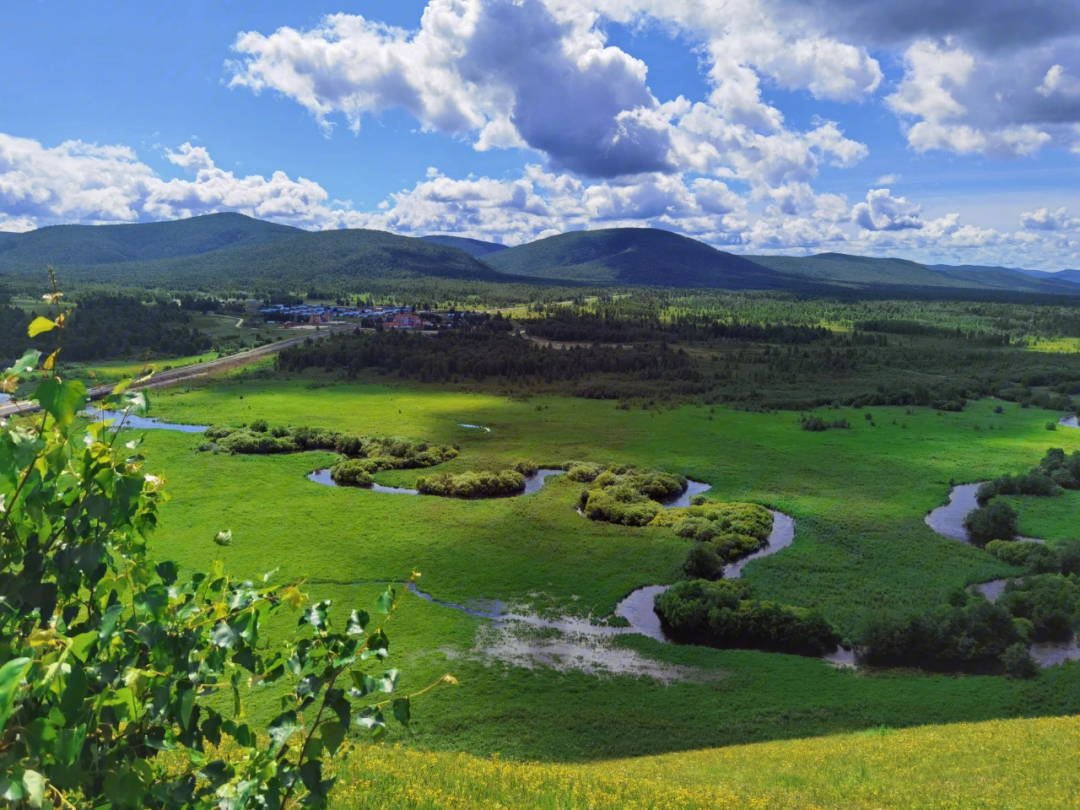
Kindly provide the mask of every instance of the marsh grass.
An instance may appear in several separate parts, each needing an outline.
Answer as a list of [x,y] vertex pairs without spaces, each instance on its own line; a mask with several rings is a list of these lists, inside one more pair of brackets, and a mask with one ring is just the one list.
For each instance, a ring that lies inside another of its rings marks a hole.
[[[877,428],[851,410],[836,413],[852,421],[852,430],[813,434],[801,431],[795,413],[759,414],[688,407],[670,411],[617,410],[614,403],[556,398],[522,400],[420,389],[334,384],[312,390],[309,378],[270,381],[246,373],[209,385],[157,394],[154,414],[171,421],[238,425],[265,418],[270,424],[320,426],[359,434],[396,435],[461,446],[461,456],[435,470],[502,469],[525,457],[547,467],[572,459],[636,464],[711,483],[716,500],[760,503],[796,517],[796,539],[789,549],[747,565],[744,575],[762,598],[822,610],[844,635],[870,606],[919,611],[941,603],[955,589],[1017,572],[983,551],[937,536],[922,522],[926,511],[947,501],[950,480],[972,482],[1031,468],[1048,448],[1043,414],[1008,404],[996,415],[991,402],[972,403],[964,413],[937,414],[924,409],[874,408]],[[333,594],[345,606],[361,591],[350,583],[406,579],[413,569],[423,572],[422,589],[443,601],[500,600],[523,608],[604,618],[626,594],[643,585],[672,582],[690,544],[665,527],[630,528],[582,520],[574,510],[582,485],[557,477],[535,496],[467,502],[318,486],[304,476],[335,459],[327,452],[268,457],[196,453],[197,437],[148,430],[143,448],[152,471],[165,474],[172,497],[153,542],[155,552],[190,569],[221,553],[229,569],[250,577],[279,566],[281,578],[309,575],[315,595]],[[453,698],[418,707],[414,745],[566,761],[629,756],[866,729],[1080,711],[1080,666],[1057,667],[1023,683],[990,677],[953,678],[895,671],[866,675],[838,671],[821,661],[774,654],[675,647],[634,635],[615,642],[650,659],[731,673],[718,681],[663,685],[651,679],[504,665],[475,650],[479,620],[415,600],[399,620],[394,651],[420,679],[452,669],[463,683]],[[380,472],[379,484],[412,486],[418,471]],[[1053,445],[1080,448],[1080,432],[1057,432]],[[223,528],[233,531],[234,544],[221,550],[211,540]],[[258,717],[274,696],[254,694],[250,712]],[[491,433],[460,428],[459,423],[490,425]],[[908,429],[890,424],[902,415]]]

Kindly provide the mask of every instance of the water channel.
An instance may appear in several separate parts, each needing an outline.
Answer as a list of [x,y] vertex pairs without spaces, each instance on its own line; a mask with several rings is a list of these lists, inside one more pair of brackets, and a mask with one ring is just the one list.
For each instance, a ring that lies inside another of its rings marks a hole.
[[112,421],[112,429],[118,429],[121,425],[125,429],[140,430],[151,429],[164,430],[192,434],[205,432],[209,426],[174,424],[163,422],[155,418],[127,415],[121,412],[95,409],[91,408],[84,411],[83,415],[94,421]]
[[[505,497],[517,497],[534,494],[542,489],[549,477],[563,475],[566,471],[551,469],[540,469],[526,477],[525,490]],[[307,479],[319,484],[334,487],[340,486],[332,478],[331,469],[323,468],[308,474]],[[405,495],[420,495],[419,491],[414,489],[389,487],[375,484],[370,489],[376,492]]]
[[[508,611],[503,603],[496,601],[469,606],[439,601],[409,583],[409,589],[425,601],[491,621],[495,630],[514,624],[530,628],[556,630],[565,636],[561,639],[524,639],[506,635],[487,646],[498,651],[503,660],[552,663],[566,662],[590,672],[602,671],[646,675],[668,682],[703,677],[692,668],[669,665],[642,657],[632,651],[596,644],[600,640],[633,633],[669,644],[654,608],[655,598],[670,585],[645,586],[634,591],[617,604],[614,615],[627,622],[625,627],[594,623],[588,619],[568,617],[552,619],[533,614]],[[949,502],[926,515],[926,524],[939,535],[962,542],[969,542],[963,521],[977,506],[976,494],[980,483],[952,487]],[[790,516],[770,509],[774,524],[767,543],[762,549],[725,567],[724,578],[739,578],[749,561],[772,555],[793,544],[796,523]],[[110,420],[129,429],[159,429],[193,434],[205,432],[206,426],[173,424],[150,418],[88,408],[85,414],[92,419]],[[1042,642],[1031,645],[1031,655],[1042,668],[1080,659],[1080,644],[1075,636],[1067,642]],[[664,504],[665,508],[688,507],[692,498],[712,488],[706,483],[690,481],[685,492]],[[565,474],[563,470],[541,469],[526,478],[526,488],[519,496],[534,494],[542,489],[549,477]],[[997,580],[973,586],[991,602],[1002,594],[1009,580]],[[824,659],[837,667],[858,667],[854,653],[841,648]],[[309,481],[335,487],[328,468],[308,474]],[[373,485],[374,492],[417,495],[417,490]],[[1076,417],[1064,417],[1059,423],[1066,427],[1078,427]],[[1021,537],[1018,541],[1042,543],[1039,539]],[[464,427],[491,431],[478,425],[460,425]],[[0,404],[8,397],[0,395]]]

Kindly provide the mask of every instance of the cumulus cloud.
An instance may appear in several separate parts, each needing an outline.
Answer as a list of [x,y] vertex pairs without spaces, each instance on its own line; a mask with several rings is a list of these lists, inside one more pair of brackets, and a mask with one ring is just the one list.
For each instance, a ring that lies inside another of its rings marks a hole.
[[1022,213],[1020,219],[1022,228],[1030,230],[1045,231],[1064,231],[1080,229],[1080,217],[1070,217],[1066,208],[1062,207],[1052,211],[1047,207],[1042,207],[1033,212]]
[[920,216],[921,206],[912,203],[902,197],[892,197],[889,189],[878,189],[868,192],[866,201],[855,205],[851,213],[851,220],[867,231],[896,231],[922,228],[924,224]]
[[453,135],[477,134],[476,146],[481,149],[526,145],[550,157],[553,167],[599,178],[669,169],[667,130],[639,112],[655,109],[658,103],[646,86],[647,67],[618,48],[606,47],[598,32],[555,17],[540,0],[433,0],[426,8],[418,32],[392,28],[357,15],[339,14],[326,17],[315,29],[305,31],[283,28],[269,35],[242,33],[233,46],[241,58],[232,63],[231,86],[280,92],[302,104],[328,129],[334,112],[344,114],[352,129],[359,130],[364,115],[402,107],[429,129]]
[[[375,228],[413,236],[441,232],[515,244],[571,230],[604,227],[658,227],[692,236],[717,246],[746,253],[778,252],[798,255],[827,250],[874,255],[899,255],[918,260],[1054,268],[1080,265],[1080,221],[1065,210],[1041,208],[1020,217],[1024,230],[1008,234],[963,223],[958,213],[924,221],[918,205],[883,188],[871,190],[864,201],[850,207],[844,196],[819,192],[798,178],[746,186],[725,178],[678,173],[654,172],[595,182],[539,165],[527,165],[517,178],[450,177],[433,168],[412,187],[392,194],[374,211],[358,211],[332,200],[317,182],[276,172],[269,176],[239,176],[216,165],[208,148],[187,143],[162,155],[186,174],[178,179],[163,179],[129,148],[71,141],[49,148],[36,141],[0,134],[0,231],[23,231],[55,223],[138,222],[231,211],[310,229]],[[790,166],[800,166],[803,144],[795,143]]]
[[[554,0],[431,0],[416,31],[392,28],[358,15],[334,14],[307,32],[284,27],[271,34],[242,33],[233,46],[240,57],[230,62],[231,86],[278,92],[304,105],[327,130],[339,114],[357,131],[365,117],[390,108],[406,109],[427,129],[472,139],[477,150],[526,147],[544,154],[552,171],[568,171],[583,177],[613,179],[643,174],[693,171],[775,185],[814,176],[821,160],[847,166],[864,158],[867,147],[844,137],[836,123],[826,123],[804,133],[787,129],[780,111],[762,100],[758,70],[784,88],[805,89],[820,98],[852,100],[873,92],[882,80],[879,66],[863,49],[816,35],[784,35],[760,20],[758,0],[737,0],[726,15],[690,0],[661,3],[650,0],[598,0],[594,4]],[[714,87],[706,101],[657,100],[647,86],[647,65],[605,42],[604,20],[631,21],[644,15],[677,26],[689,36],[708,34],[709,80]]]
[[336,227],[346,221],[348,213],[327,205],[328,194],[317,183],[301,178],[292,180],[283,172],[276,172],[268,179],[258,175],[242,177],[216,167],[206,148],[185,144],[165,157],[191,174],[193,179],[163,180],[127,146],[103,146],[70,140],[50,149],[36,141],[0,133],[0,230],[22,231],[43,225],[72,222],[97,224],[179,218],[230,210],[256,217],[306,227]]
[[1080,9],[1073,3],[1056,0],[1036,0],[1019,4],[1013,0],[951,0],[947,4],[936,0],[907,0],[903,3],[887,3],[876,0],[771,0],[770,5],[781,13],[792,14],[835,36],[857,38],[875,46],[889,46],[917,39],[954,37],[964,39],[986,50],[1002,50],[1037,45],[1055,38],[1080,34]]
[[139,217],[138,201],[146,196],[155,178],[153,172],[138,160],[133,150],[123,146],[100,146],[79,141],[67,141],[53,148],[45,148],[37,141],[0,134],[0,208],[8,222],[67,221],[120,222],[136,221]]

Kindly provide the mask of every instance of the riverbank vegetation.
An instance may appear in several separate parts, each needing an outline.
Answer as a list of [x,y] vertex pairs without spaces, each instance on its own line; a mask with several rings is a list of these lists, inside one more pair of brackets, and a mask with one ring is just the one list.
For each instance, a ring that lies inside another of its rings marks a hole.
[[521,493],[525,491],[526,481],[524,474],[512,469],[493,472],[489,471],[467,472],[456,474],[437,474],[418,478],[416,484],[420,494],[469,499],[502,497]]
[[370,475],[384,470],[405,469],[420,469],[435,466],[456,457],[459,451],[455,447],[432,445],[426,442],[397,437],[378,437],[351,435],[324,428],[269,426],[265,420],[257,420],[248,425],[238,428],[223,424],[210,427],[203,434],[206,441],[200,445],[199,450],[244,455],[266,455],[321,451],[333,451],[346,459],[337,466],[343,469],[360,471]]
[[817,611],[795,608],[755,598],[752,585],[740,579],[715,582],[696,580],[677,583],[656,598],[655,607],[666,631],[675,638],[690,643],[734,649],[753,649],[817,656],[836,650],[840,637],[826,619]]
[[[742,572],[756,599],[820,612],[849,644],[865,610],[882,606],[902,615],[933,610],[968,585],[1024,572],[984,551],[934,535],[922,515],[947,499],[950,478],[976,481],[1037,464],[1046,448],[1042,417],[1020,405],[972,402],[963,412],[937,415],[928,409],[874,408],[875,428],[858,411],[839,410],[853,428],[817,436],[797,430],[797,416],[690,407],[669,411],[617,410],[612,403],[555,397],[525,399],[272,376],[251,370],[210,384],[159,393],[157,415],[174,423],[308,425],[351,435],[394,435],[462,449],[440,472],[510,469],[523,457],[553,469],[564,459],[587,459],[592,466],[631,465],[710,483],[716,501],[764,505],[795,517],[795,543],[779,553],[750,563]],[[158,547],[187,566],[197,566],[211,522],[252,540],[220,549],[230,569],[260,573],[271,558],[285,577],[308,573],[316,599],[363,600],[376,588],[353,583],[408,579],[413,570],[423,571],[422,589],[441,601],[463,605],[501,600],[519,610],[602,618],[637,587],[681,580],[686,554],[701,541],[677,535],[671,525],[634,527],[581,519],[574,511],[588,482],[552,477],[536,496],[464,502],[317,486],[303,479],[315,467],[329,467],[338,457],[334,450],[272,456],[193,453],[201,438],[148,430],[142,449],[152,470],[167,474],[173,499],[163,507]],[[960,678],[902,671],[868,677],[835,670],[821,661],[773,653],[665,645],[640,636],[619,636],[605,653],[677,673],[667,689],[652,677],[599,668],[604,677],[529,657],[506,659],[485,621],[413,598],[396,619],[398,651],[416,664],[416,684],[450,670],[463,682],[452,705],[427,707],[415,728],[415,745],[559,760],[635,755],[865,728],[1073,711],[1074,667],[1054,667],[1029,680],[975,676]],[[415,470],[383,470],[372,476],[386,486],[414,487]],[[249,705],[254,721],[266,715],[274,695],[253,693]],[[1055,437],[1068,453],[1080,448],[1080,432],[1062,431]],[[458,427],[460,423],[490,425],[491,433]],[[298,544],[305,548],[304,567],[295,557]],[[627,732],[607,734],[613,723]]]

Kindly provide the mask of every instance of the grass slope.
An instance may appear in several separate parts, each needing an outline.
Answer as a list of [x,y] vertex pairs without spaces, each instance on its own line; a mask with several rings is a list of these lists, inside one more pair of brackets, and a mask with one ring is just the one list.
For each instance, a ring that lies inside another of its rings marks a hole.
[[566,233],[505,250],[484,258],[490,265],[506,273],[537,278],[574,280],[583,282],[728,289],[772,289],[793,287],[797,284],[747,259],[717,250],[701,242],[663,230],[640,228],[620,228]]
[[[352,432],[407,436],[460,445],[463,453],[445,470],[498,469],[523,458],[545,463],[577,459],[630,462],[676,472],[711,483],[719,499],[754,501],[786,511],[798,520],[794,546],[748,566],[745,575],[763,597],[822,610],[846,633],[867,606],[917,610],[941,603],[952,590],[1013,572],[985,552],[935,535],[923,523],[923,514],[946,500],[950,480],[975,481],[1031,467],[1048,447],[1044,413],[1012,406],[996,415],[990,402],[973,404],[961,415],[874,408],[875,427],[853,411],[835,414],[853,422],[852,430],[813,434],[801,430],[794,414],[766,415],[686,407],[673,411],[617,411],[610,403],[552,398],[515,401],[492,396],[366,385],[327,384],[320,376],[281,381],[246,373],[212,386],[155,395],[157,415],[170,421],[322,425]],[[155,553],[192,569],[220,554],[233,574],[251,578],[279,565],[282,579],[308,575],[316,598],[333,598],[338,609],[372,606],[378,588],[364,583],[406,579],[414,568],[423,572],[423,590],[447,602],[493,599],[577,615],[607,616],[622,596],[642,585],[672,581],[689,542],[661,529],[636,529],[585,522],[574,511],[580,486],[557,478],[535,496],[479,502],[464,502],[323,487],[305,480],[305,473],[331,462],[330,454],[248,457],[196,453],[200,437],[149,431],[142,449],[151,471],[165,475],[172,498],[153,543]],[[486,655],[481,640],[492,629],[482,621],[411,597],[394,621],[394,664],[405,673],[405,689],[420,686],[451,669],[463,683],[453,694],[417,706],[416,745],[566,761],[631,756],[858,730],[881,724],[904,726],[1080,711],[1080,666],[1054,667],[1028,683],[989,677],[958,678],[898,672],[867,676],[836,670],[821,661],[782,655],[662,645],[642,637],[625,636],[612,643],[619,653],[686,668],[702,677],[667,686],[650,678],[512,665]],[[412,484],[416,470],[380,474],[381,484]],[[275,695],[252,696],[252,717],[263,717]],[[1080,432],[1052,436],[1054,445],[1080,448]],[[220,550],[211,540],[223,528],[234,531],[234,545]],[[492,433],[461,429],[459,423],[488,425]]]
[[820,810],[827,808],[944,808],[949,810],[1041,808],[1074,808],[1080,781],[1080,717],[922,727],[900,731],[882,729],[860,734],[698,751],[659,757],[609,761],[594,765],[576,766],[510,762],[459,755],[414,752],[393,748],[360,748],[335,771],[341,781],[332,797],[335,810],[439,808],[540,808],[554,810],[637,810],[665,808],[723,810],[740,808]]
[[16,270],[26,268],[39,272],[46,266],[99,265],[194,256],[228,248],[276,243],[303,233],[300,229],[263,221],[233,213],[223,213],[167,222],[97,226],[67,225],[46,227],[23,234],[10,234],[0,241],[0,269]]
[[461,249],[477,258],[507,249],[506,245],[468,238],[449,235],[430,235],[419,238],[425,241]]

